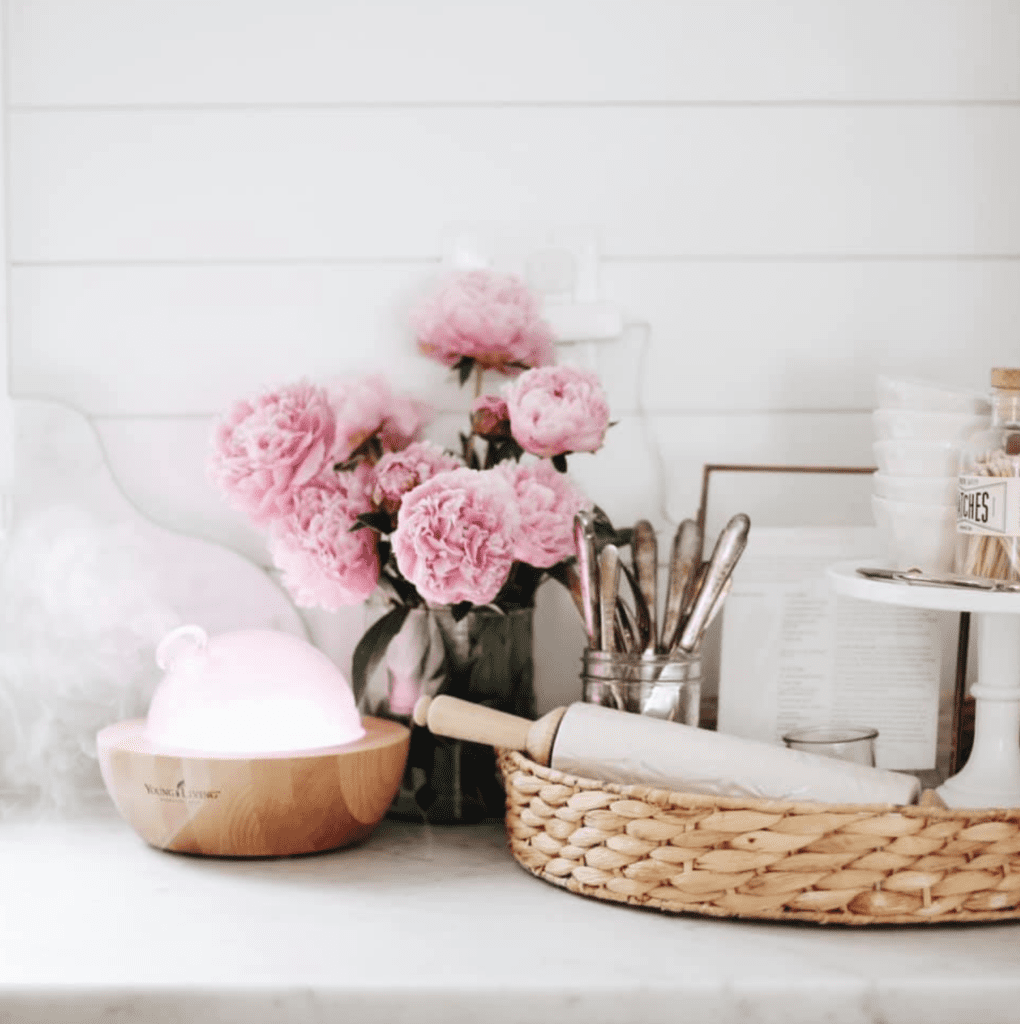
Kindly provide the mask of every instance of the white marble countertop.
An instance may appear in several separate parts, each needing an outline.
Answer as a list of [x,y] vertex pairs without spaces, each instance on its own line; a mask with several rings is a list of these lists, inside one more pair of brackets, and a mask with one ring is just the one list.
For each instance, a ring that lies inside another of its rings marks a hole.
[[582,898],[535,879],[511,860],[499,824],[435,829],[385,822],[368,842],[356,849],[294,859],[251,861],[192,858],[150,849],[113,815],[67,822],[0,821],[0,1021],[52,1024],[107,1021],[204,1024],[350,1021],[620,1024],[770,1022],[778,1024],[1014,1024],[1020,1016],[1020,923],[851,929],[671,916]]

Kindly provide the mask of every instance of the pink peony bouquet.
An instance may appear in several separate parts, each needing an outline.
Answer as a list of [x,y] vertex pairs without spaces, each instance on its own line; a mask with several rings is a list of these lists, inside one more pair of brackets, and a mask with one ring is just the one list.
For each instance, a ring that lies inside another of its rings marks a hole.
[[463,384],[475,368],[494,369],[504,373],[554,363],[553,334],[541,316],[538,300],[520,279],[513,275],[484,270],[475,270],[452,274],[413,313],[412,322],[421,352],[459,371]]
[[[421,351],[458,370],[462,383],[474,373],[477,395],[457,452],[420,438],[429,414],[426,404],[392,391],[380,375],[319,385],[301,380],[238,402],[215,425],[207,474],[229,503],[266,532],[268,551],[296,605],[334,610],[361,602],[379,588],[396,608],[450,606],[455,617],[484,604],[506,611],[531,606],[537,587],[548,575],[566,584],[574,556],[573,526],[575,514],[594,505],[566,473],[568,454],[599,451],[610,423],[607,397],[594,373],[553,363],[552,337],[524,283],[505,275],[474,271],[454,276],[418,310],[413,321]],[[483,393],[483,374],[489,369],[514,378],[497,393]],[[397,613],[387,630],[390,640],[403,620]]]

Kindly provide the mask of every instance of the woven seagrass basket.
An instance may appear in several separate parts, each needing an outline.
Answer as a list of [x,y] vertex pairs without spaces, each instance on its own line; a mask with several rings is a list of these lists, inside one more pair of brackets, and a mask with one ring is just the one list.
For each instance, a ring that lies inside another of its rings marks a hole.
[[905,807],[798,803],[685,794],[642,786],[624,786],[571,776],[542,766],[516,751],[500,750],[498,760],[507,795],[506,827],[511,853],[520,865],[539,878],[583,896],[675,913],[851,925],[1000,921],[1020,917],[1020,809],[948,809],[932,806]]

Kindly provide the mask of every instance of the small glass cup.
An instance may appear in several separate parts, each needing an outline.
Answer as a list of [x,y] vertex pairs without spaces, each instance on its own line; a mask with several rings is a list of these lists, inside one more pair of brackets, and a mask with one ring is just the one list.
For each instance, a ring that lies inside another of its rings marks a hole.
[[875,741],[878,736],[878,730],[868,727],[844,726],[810,726],[790,730],[781,738],[788,748],[817,754],[869,766],[875,766]]
[[698,726],[700,711],[701,665],[700,657],[669,655],[642,656],[638,653],[607,652],[588,648],[583,652],[582,699],[587,702],[693,726]]

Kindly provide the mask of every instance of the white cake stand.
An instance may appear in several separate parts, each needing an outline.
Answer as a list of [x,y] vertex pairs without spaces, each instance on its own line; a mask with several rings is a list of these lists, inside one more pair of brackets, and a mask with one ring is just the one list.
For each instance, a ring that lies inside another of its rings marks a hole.
[[971,612],[977,616],[978,680],[970,689],[976,703],[973,748],[964,767],[939,787],[938,794],[949,807],[1020,807],[1020,619],[1020,594],[995,593],[964,589],[923,586],[865,578],[855,571],[862,564],[859,560],[831,565],[827,572],[838,594],[888,604],[945,611]]

